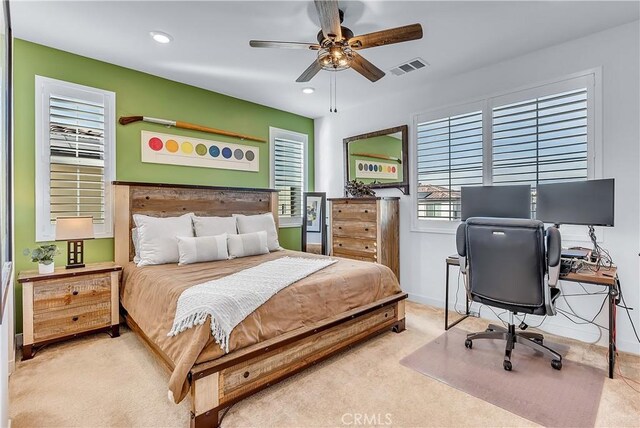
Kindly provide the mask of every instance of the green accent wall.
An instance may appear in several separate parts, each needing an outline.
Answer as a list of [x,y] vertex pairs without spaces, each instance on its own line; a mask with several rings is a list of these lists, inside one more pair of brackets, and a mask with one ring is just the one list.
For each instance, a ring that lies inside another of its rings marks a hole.
[[385,155],[397,158],[402,160],[402,140],[388,135],[382,136],[374,137],[353,141],[349,143],[349,177],[352,179],[356,177],[356,158],[361,159],[369,160],[373,163],[379,162],[382,163],[388,163],[396,165],[398,169],[398,179],[388,179],[380,178],[376,179],[368,178],[356,178],[360,181],[371,184],[374,180],[380,183],[391,183],[403,181],[403,169],[401,164],[393,161],[374,158],[370,158],[365,156],[354,156],[353,153],[365,153]]
[[[309,135],[309,190],[314,190],[314,166],[313,153],[314,124],[312,119],[118,66],[17,39],[14,43],[14,241],[16,272],[38,268],[23,253],[24,248],[33,248],[37,245],[35,241],[35,76],[37,75],[116,92],[116,117],[138,115],[185,121],[268,139],[270,126]],[[130,181],[268,188],[270,183],[269,164],[269,144],[242,141],[241,144],[260,147],[259,173],[228,170],[142,163],[140,149],[140,130],[148,130],[239,144],[239,140],[216,135],[165,127],[146,123],[135,123],[126,126],[116,125],[116,180]],[[85,262],[113,261],[113,239],[97,239],[85,242]],[[281,228],[280,242],[285,248],[300,249],[300,228]],[[16,332],[22,332],[22,291],[20,285],[16,283]],[[59,242],[61,253],[56,259],[57,267],[66,264],[66,243]]]

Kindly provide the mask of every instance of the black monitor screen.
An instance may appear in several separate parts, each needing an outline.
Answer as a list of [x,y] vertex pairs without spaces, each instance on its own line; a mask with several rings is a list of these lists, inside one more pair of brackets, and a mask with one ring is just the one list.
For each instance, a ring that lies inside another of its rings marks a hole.
[[546,223],[603,226],[614,226],[614,179],[595,180],[538,185],[536,200],[536,218]]
[[531,218],[531,187],[528,185],[514,185],[512,186],[466,186],[461,188],[462,220],[464,221],[471,217],[490,217],[513,218]]

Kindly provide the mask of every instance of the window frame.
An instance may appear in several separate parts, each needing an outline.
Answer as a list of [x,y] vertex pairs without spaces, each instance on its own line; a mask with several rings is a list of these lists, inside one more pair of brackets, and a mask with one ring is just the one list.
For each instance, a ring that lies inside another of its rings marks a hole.
[[55,225],[50,223],[50,186],[48,186],[50,175],[49,118],[49,97],[51,93],[82,99],[83,94],[89,100],[101,99],[104,103],[105,128],[104,143],[104,224],[94,224],[94,232],[95,238],[113,238],[113,193],[111,183],[115,180],[116,166],[116,143],[115,126],[116,116],[115,112],[116,98],[115,92],[36,75],[35,80],[35,195],[36,221],[36,242],[55,241]]
[[[602,140],[602,67],[594,68],[506,91],[502,91],[464,102],[415,113],[411,115],[412,131],[409,136],[410,168],[410,181],[418,189],[417,158],[417,129],[419,123],[481,110],[483,119],[483,186],[492,185],[492,143],[493,107],[532,98],[541,97],[582,85],[587,88],[587,179],[602,178],[603,171]],[[460,220],[428,219],[418,219],[418,191],[412,194],[411,209],[411,232],[455,234]],[[572,226],[568,225],[563,227],[569,232],[566,236],[567,240],[581,242],[586,241],[585,236]]]
[[[302,192],[303,194],[309,190],[309,150],[308,143],[309,135],[297,132],[274,127],[269,127],[269,133],[270,173],[270,187],[275,189],[275,139],[283,139],[301,142],[303,149],[303,187]],[[279,228],[285,228],[302,227],[303,215],[299,219],[290,217],[279,217]]]

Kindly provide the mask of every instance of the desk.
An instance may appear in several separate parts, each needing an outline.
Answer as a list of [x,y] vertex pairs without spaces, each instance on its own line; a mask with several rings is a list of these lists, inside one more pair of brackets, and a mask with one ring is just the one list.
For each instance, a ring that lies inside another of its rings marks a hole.
[[587,271],[575,272],[571,272],[565,275],[561,275],[559,279],[563,281],[576,282],[607,286],[609,287],[608,298],[609,313],[608,338],[609,374],[609,378],[613,378],[615,364],[616,346],[616,304],[619,303],[619,280],[617,276],[617,267],[609,268],[601,268],[596,272]]
[[[613,378],[615,364],[616,344],[616,306],[619,302],[619,280],[617,276],[617,268],[602,268],[596,272],[587,271],[575,272],[571,272],[565,275],[561,275],[559,279],[563,281],[576,282],[605,286],[609,287],[608,299],[609,313],[608,336],[609,374],[609,378]],[[449,272],[451,266],[459,266],[459,261],[457,257],[449,256],[446,260],[445,312],[445,330],[449,329],[468,317],[470,315],[469,304],[465,290],[466,313],[451,324],[448,323],[449,293]]]

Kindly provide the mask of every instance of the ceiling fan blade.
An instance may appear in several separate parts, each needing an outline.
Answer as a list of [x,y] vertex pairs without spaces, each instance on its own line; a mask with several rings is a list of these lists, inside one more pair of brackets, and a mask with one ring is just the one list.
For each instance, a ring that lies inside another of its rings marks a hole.
[[308,82],[323,68],[317,60],[314,60],[314,61],[296,80],[296,82]]
[[271,41],[255,40],[251,40],[249,43],[251,47],[258,48],[274,48],[293,49],[297,49],[320,50],[320,45],[312,43],[296,42]]
[[315,5],[320,21],[323,34],[325,38],[331,38],[337,40],[342,40],[341,27],[338,4],[337,0],[315,0]]
[[352,55],[352,59],[350,65],[353,69],[368,79],[372,82],[375,82],[384,76],[385,76],[385,73],[370,62],[357,53],[353,52]]
[[420,39],[423,37],[423,32],[421,24],[413,24],[405,26],[389,29],[357,36],[355,36],[349,40],[349,44],[352,48],[357,50],[403,42]]

